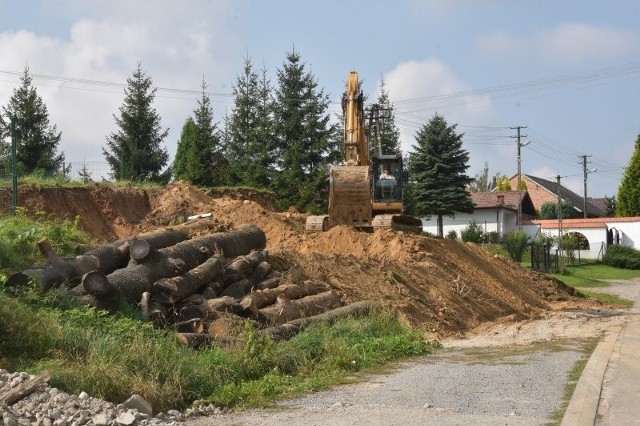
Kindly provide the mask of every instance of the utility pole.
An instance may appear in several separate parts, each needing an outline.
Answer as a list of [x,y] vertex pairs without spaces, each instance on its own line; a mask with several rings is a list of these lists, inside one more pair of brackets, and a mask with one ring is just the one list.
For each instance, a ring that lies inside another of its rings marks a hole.
[[558,175],[556,176],[557,182],[557,207],[558,229],[558,260],[562,259],[562,211],[561,186],[560,181],[562,176]]
[[587,163],[588,165],[587,158],[591,156],[589,155],[583,155],[578,157],[582,159],[581,163],[583,167],[584,185],[583,209],[583,214],[584,218],[587,218],[587,179],[588,173],[594,172],[598,170],[597,169],[591,170],[587,169]]
[[518,191],[518,202],[517,219],[518,229],[522,229],[522,205],[521,207],[522,199],[521,193],[520,191],[522,179],[521,166],[521,147],[528,145],[529,142],[522,144],[521,141],[521,137],[526,137],[526,135],[521,135],[521,128],[527,128],[527,126],[517,126],[510,128],[517,130],[517,135],[515,136],[517,144],[517,173],[518,177],[516,190]]

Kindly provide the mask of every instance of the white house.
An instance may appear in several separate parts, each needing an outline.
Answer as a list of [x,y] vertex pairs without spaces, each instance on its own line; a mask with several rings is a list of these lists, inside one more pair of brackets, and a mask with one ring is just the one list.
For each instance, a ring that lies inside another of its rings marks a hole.
[[[454,217],[443,216],[443,232],[445,236],[453,230],[460,236],[461,231],[468,227],[473,220],[481,226],[485,232],[497,232],[501,237],[517,229],[518,204],[522,204],[522,218],[528,220],[534,219],[536,215],[535,209],[527,191],[500,191],[498,192],[474,192],[470,194],[475,207],[473,213],[455,213]],[[433,234],[437,234],[437,217],[433,216],[429,218],[422,218],[423,231]]]

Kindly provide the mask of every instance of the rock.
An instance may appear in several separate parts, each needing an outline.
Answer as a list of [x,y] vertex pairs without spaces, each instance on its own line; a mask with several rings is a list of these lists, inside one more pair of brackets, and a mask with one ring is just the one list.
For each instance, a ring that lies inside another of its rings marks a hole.
[[132,394],[122,405],[129,409],[134,409],[140,412],[149,416],[153,414],[152,406],[143,398],[137,394]]
[[136,422],[136,418],[135,417],[130,411],[127,411],[117,416],[115,420],[118,424],[126,426],[132,425]]
[[97,414],[92,420],[95,426],[106,426],[110,424],[110,419],[107,415],[100,413],[102,414]]

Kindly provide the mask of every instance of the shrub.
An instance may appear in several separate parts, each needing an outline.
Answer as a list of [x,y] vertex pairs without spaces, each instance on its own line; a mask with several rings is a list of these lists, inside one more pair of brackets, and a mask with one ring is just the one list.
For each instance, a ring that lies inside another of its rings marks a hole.
[[454,230],[450,230],[447,234],[446,238],[449,239],[453,240],[457,240],[458,236],[456,231]]
[[528,237],[526,233],[522,230],[518,230],[510,233],[505,236],[504,241],[504,246],[508,253],[510,258],[516,262],[521,262],[525,251],[527,247],[528,243]]
[[607,252],[603,257],[603,263],[607,265],[625,269],[640,269],[640,251],[632,248],[620,245],[612,245],[607,248]]
[[482,242],[484,232],[481,225],[474,220],[472,220],[466,228],[461,231],[461,239],[465,242],[472,242],[478,244]]
[[500,234],[496,231],[490,231],[490,232],[484,234],[484,242],[491,244],[498,244],[502,241],[501,240]]

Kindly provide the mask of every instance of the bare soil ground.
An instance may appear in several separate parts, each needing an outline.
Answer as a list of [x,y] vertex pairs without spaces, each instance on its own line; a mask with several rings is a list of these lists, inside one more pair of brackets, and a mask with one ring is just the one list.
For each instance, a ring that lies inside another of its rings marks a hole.
[[267,234],[267,247],[273,264],[286,272],[287,281],[297,282],[307,279],[320,280],[330,285],[347,302],[369,299],[378,301],[406,322],[424,329],[430,338],[464,337],[476,330],[487,332],[483,327],[503,327],[504,334],[517,333],[533,319],[547,320],[568,309],[597,311],[606,308],[598,302],[577,297],[574,290],[555,280],[523,268],[508,259],[490,254],[477,245],[385,230],[367,233],[343,226],[334,228],[325,233],[308,233],[303,229],[306,216],[295,211],[276,212],[269,196],[252,190],[204,191],[182,182],[176,182],[160,189],[144,189],[127,186],[110,186],[98,184],[75,188],[51,187],[20,187],[19,202],[30,215],[42,210],[58,218],[72,218],[79,214],[82,227],[99,241],[111,241],[169,225],[190,215],[210,212],[215,220],[236,226],[245,223],[256,223]]

